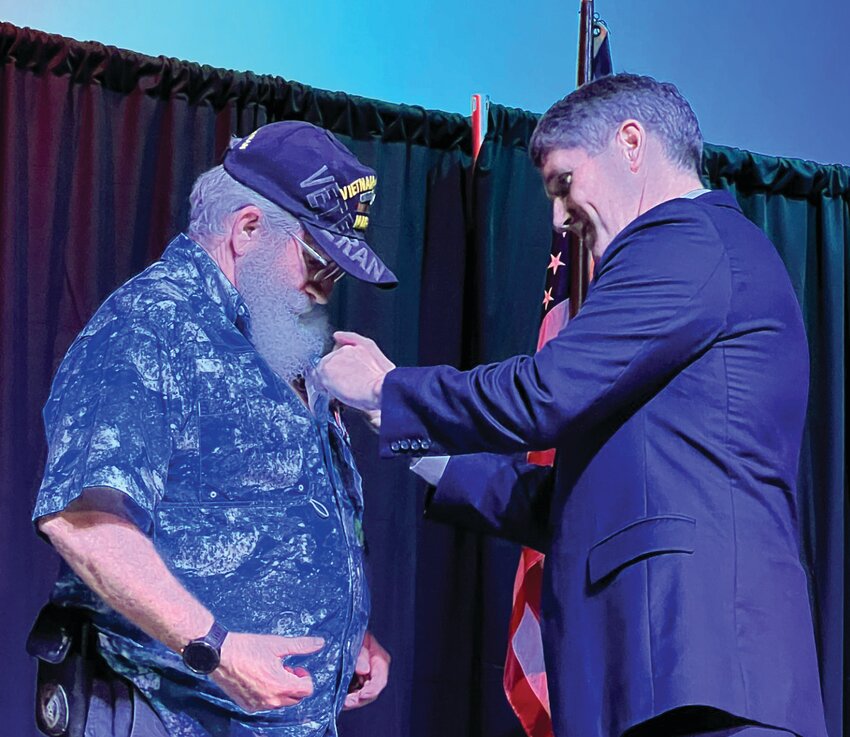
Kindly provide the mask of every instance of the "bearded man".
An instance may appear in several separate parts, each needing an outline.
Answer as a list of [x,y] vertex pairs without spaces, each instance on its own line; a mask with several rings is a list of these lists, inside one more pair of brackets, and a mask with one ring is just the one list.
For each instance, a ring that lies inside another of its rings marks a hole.
[[31,644],[49,677],[41,677],[39,725],[47,734],[298,737],[335,735],[337,712],[373,702],[387,682],[389,655],[366,630],[370,602],[363,569],[362,490],[345,430],[332,403],[303,379],[327,349],[328,329],[324,309],[336,281],[347,273],[370,283],[391,287],[396,280],[363,238],[376,183],[375,175],[327,132],[306,123],[284,122],[267,125],[231,144],[221,165],[199,176],[192,191],[189,230],[173,239],[159,261],[112,293],[72,345],[58,370],[44,414],[50,454],[32,518],[65,561],[49,605],[34,628]]
[[[582,311],[533,357],[523,356],[462,372],[449,367],[395,368],[373,343],[353,334],[338,335],[339,349],[322,359],[319,378],[338,398],[364,410],[382,410],[381,453],[388,458],[452,454],[450,461],[415,468],[437,485],[428,507],[432,515],[506,537],[545,552],[541,624],[554,732],[559,737],[826,736],[806,575],[799,558],[795,477],[805,417],[809,366],[801,312],[783,263],[765,235],[746,219],[731,194],[705,190],[699,177],[703,140],[694,111],[673,85],[629,73],[597,79],[570,94],[543,115],[531,139],[531,153],[553,204],[553,225],[578,231],[595,259],[595,275]],[[526,451],[558,448],[555,468],[527,464]]]

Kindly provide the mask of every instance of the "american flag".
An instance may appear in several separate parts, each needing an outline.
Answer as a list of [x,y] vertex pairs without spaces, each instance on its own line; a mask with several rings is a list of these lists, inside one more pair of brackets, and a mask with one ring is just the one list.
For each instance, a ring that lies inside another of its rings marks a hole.
[[[540,629],[540,609],[542,581],[545,556],[538,551],[523,547],[515,580],[503,685],[508,700],[529,737],[554,737]],[[553,235],[542,304],[543,314],[537,345],[538,350],[565,326],[569,317],[570,258],[571,238],[565,233]],[[596,15],[593,25],[593,56],[591,77],[595,79],[613,72],[607,27]],[[555,457],[555,449],[529,453],[529,462],[540,465],[553,465]]]

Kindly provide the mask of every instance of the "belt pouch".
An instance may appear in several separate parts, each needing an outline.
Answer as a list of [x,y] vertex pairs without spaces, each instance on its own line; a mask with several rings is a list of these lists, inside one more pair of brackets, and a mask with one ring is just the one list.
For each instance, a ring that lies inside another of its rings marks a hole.
[[37,725],[41,732],[49,737],[84,737],[87,716],[93,681],[96,675],[103,672],[103,665],[95,652],[93,640],[96,634],[85,612],[78,609],[51,604],[46,605],[39,614],[27,639],[27,652],[37,659],[38,668],[35,716]]

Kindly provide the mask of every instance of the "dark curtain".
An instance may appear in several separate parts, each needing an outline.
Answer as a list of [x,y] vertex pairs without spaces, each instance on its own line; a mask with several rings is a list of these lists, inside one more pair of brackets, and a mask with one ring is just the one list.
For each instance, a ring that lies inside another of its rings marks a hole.
[[[372,335],[398,364],[445,363],[467,366],[533,350],[550,239],[549,205],[525,150],[536,116],[492,105],[488,135],[472,176],[469,126],[464,117],[320,91],[275,77],[232,72],[65,39],[0,23],[0,437],[0,594],[6,627],[0,648],[0,710],[3,734],[36,737],[32,716],[33,666],[22,647],[33,616],[45,599],[55,573],[56,555],[33,534],[29,516],[45,458],[40,413],[54,371],[71,340],[110,291],[159,256],[166,242],[186,223],[188,192],[196,175],[216,163],[231,134],[244,135],[263,123],[283,119],[307,120],[330,129],[378,172],[379,186],[369,238],[401,280],[401,288],[387,293],[344,279],[334,304],[335,323]],[[422,521],[423,486],[401,465],[376,461],[375,438],[352,418],[352,434],[367,487],[366,527],[373,598],[372,630],[394,655],[391,684],[376,705],[343,716],[342,731],[346,737],[372,736],[521,737],[500,688],[511,592],[518,551],[511,545]],[[712,185],[734,189],[749,216],[766,229],[785,259],[807,317],[813,362],[811,416],[801,471],[802,524],[805,558],[810,570],[832,737],[841,735],[844,679],[844,264],[848,226],[848,171],[711,147],[705,162]]]

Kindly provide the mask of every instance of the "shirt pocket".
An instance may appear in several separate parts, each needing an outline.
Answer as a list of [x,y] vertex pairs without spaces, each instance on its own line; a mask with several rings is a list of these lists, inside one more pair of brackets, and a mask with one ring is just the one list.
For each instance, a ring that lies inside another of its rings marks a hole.
[[683,515],[660,515],[639,519],[630,523],[591,546],[587,560],[588,578],[591,585],[601,584],[627,566],[650,557],[671,554],[692,555],[695,549],[695,535],[696,519]]
[[286,489],[298,488],[306,461],[307,444],[303,441],[310,431],[309,421],[297,414],[249,372],[235,362],[220,371],[199,373],[198,424],[198,449],[200,472],[200,500],[209,503],[222,502],[281,501]]

